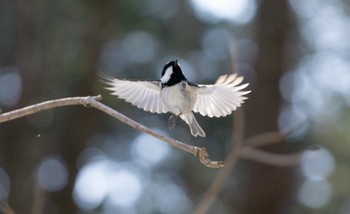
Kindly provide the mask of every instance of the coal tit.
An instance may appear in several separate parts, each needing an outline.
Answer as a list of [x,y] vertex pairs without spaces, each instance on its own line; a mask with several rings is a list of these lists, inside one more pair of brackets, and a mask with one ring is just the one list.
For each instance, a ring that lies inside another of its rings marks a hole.
[[193,111],[204,116],[215,117],[221,117],[229,115],[248,98],[244,96],[251,91],[240,91],[248,86],[247,84],[238,85],[243,81],[243,77],[238,77],[237,74],[223,75],[218,78],[215,84],[207,85],[198,84],[188,81],[184,75],[177,59],[167,63],[163,68],[160,80],[150,81],[151,80],[139,81],[122,80],[104,76],[105,82],[110,86],[105,89],[112,90],[112,95],[116,95],[120,98],[144,110],[154,113],[165,113],[169,112],[173,114],[169,119],[169,127],[175,127],[176,118],[179,116],[184,122],[188,124],[192,135],[196,137],[198,136],[205,137],[205,133],[196,120]]

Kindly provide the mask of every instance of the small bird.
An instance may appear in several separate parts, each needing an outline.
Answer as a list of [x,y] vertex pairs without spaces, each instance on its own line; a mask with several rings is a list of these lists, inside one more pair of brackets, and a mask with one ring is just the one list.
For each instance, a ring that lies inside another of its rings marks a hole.
[[248,86],[248,83],[239,85],[243,80],[243,77],[238,77],[237,74],[224,75],[220,76],[214,84],[206,85],[193,83],[187,80],[183,73],[177,59],[167,63],[163,68],[160,80],[143,80],[145,81],[137,80],[133,81],[127,80],[122,80],[104,75],[105,83],[110,86],[105,88],[111,90],[113,94],[137,107],[153,113],[172,113],[169,119],[168,124],[169,128],[174,128],[178,117],[188,124],[192,135],[196,137],[198,136],[205,137],[205,133],[196,120],[193,111],[204,116],[215,117],[223,117],[229,115],[248,98],[244,96],[251,91],[240,91]]

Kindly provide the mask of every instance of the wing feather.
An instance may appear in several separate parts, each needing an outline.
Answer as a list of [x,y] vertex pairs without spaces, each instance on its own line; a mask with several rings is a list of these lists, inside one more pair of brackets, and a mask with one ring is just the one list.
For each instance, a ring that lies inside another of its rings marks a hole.
[[111,77],[105,75],[101,75],[104,80],[103,82],[109,85],[105,88],[112,91],[111,95],[115,95],[137,107],[142,109],[146,111],[149,111],[153,113],[164,113],[168,112],[160,97],[160,81],[136,81],[122,80]]
[[195,89],[197,94],[197,99],[193,109],[194,112],[197,112],[204,116],[215,117],[219,117],[226,116],[230,114],[240,106],[247,98],[243,96],[251,92],[249,91],[240,91],[247,87],[249,83],[238,85],[243,82],[243,77],[239,76],[238,78],[237,74],[232,74],[230,75],[223,75],[218,78],[214,85],[198,85],[198,88]]

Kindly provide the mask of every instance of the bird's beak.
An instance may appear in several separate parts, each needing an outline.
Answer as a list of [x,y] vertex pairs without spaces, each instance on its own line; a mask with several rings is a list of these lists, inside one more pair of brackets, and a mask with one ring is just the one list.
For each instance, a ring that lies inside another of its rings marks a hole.
[[179,66],[178,63],[178,59],[174,60],[174,66]]

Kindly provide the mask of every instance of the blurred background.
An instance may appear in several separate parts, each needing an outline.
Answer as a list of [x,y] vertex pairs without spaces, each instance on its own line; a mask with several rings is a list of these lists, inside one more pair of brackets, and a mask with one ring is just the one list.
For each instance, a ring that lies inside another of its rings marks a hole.
[[[233,123],[234,114],[224,118],[205,118],[197,115],[197,119],[207,134],[206,138],[192,138],[187,125],[179,121],[175,130],[167,130],[168,114],[157,115],[145,112],[107,93],[97,74],[100,69],[122,79],[158,79],[164,64],[170,60],[178,58],[187,78],[192,81],[202,83],[213,83],[219,75],[236,72],[244,76],[252,92],[244,105],[244,128],[245,138],[276,130],[288,135],[285,142],[259,148],[268,153],[286,155],[307,150],[297,164],[283,167],[265,164],[247,159],[240,159],[208,213],[336,213],[343,214],[350,213],[350,70],[350,2],[346,0],[233,0],[167,0],[122,1],[114,0],[41,1],[31,0],[0,0],[0,110],[4,112],[51,99],[102,94],[104,103],[129,117],[161,133],[192,145],[206,147],[212,160],[225,160],[234,144]],[[78,106],[72,106],[51,110],[12,121],[0,124],[0,196],[2,212],[29,213],[132,213],[192,213],[219,171],[205,167],[193,156],[139,132],[99,111]],[[317,150],[308,150],[316,145]]]

